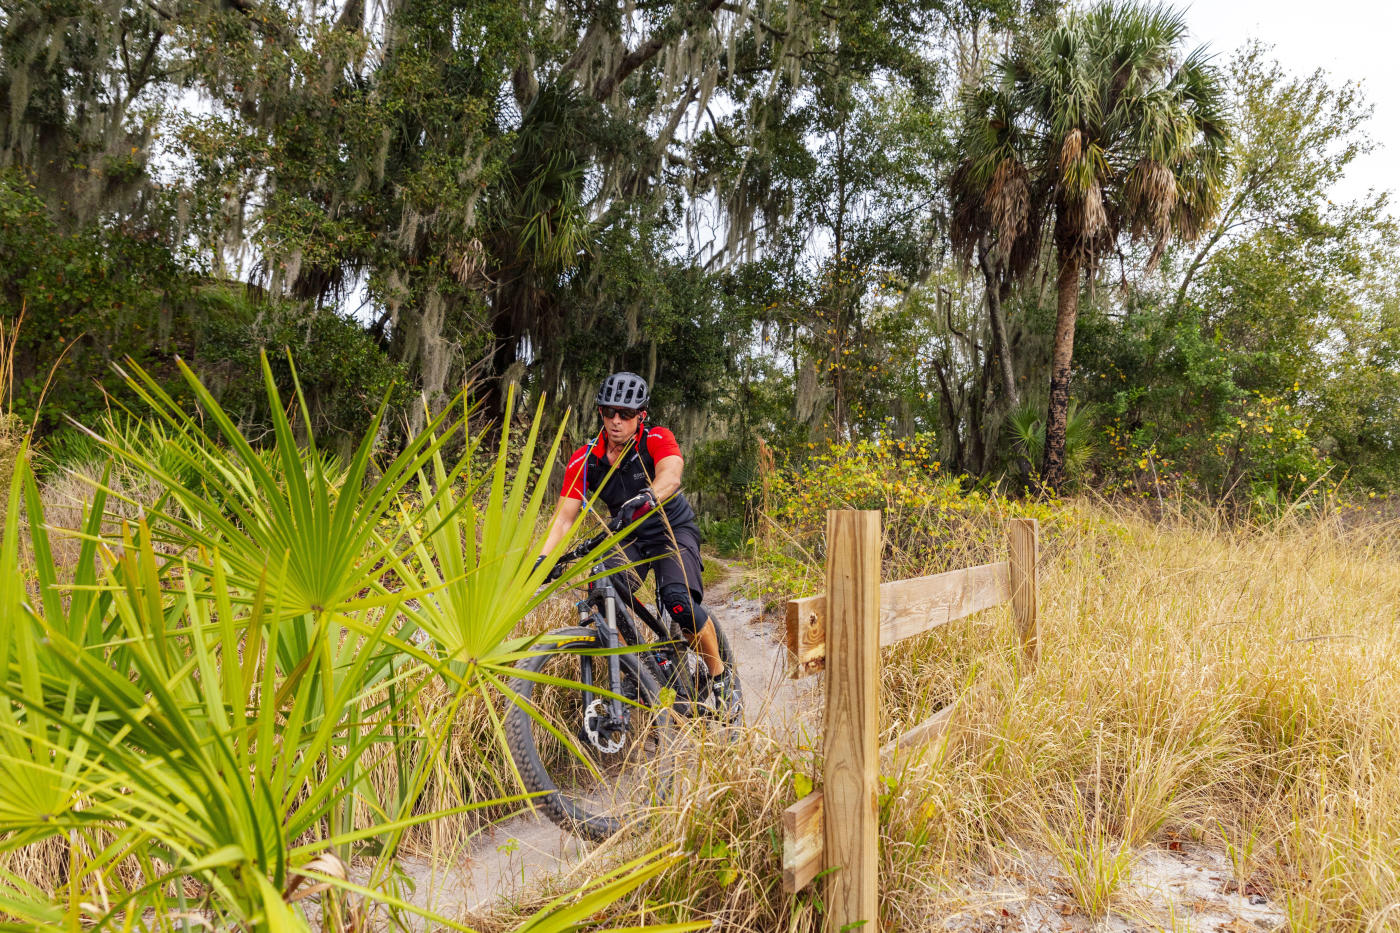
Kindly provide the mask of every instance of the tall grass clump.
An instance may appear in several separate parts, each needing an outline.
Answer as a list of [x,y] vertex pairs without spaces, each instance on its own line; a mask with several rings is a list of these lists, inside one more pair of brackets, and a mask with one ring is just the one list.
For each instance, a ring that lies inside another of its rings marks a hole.
[[[495,709],[501,679],[530,644],[511,630],[548,595],[534,535],[545,491],[504,467],[513,443],[506,429],[485,473],[470,468],[486,435],[465,432],[465,409],[451,406],[393,456],[376,451],[377,419],[346,464],[318,452],[300,390],[288,414],[263,361],[275,435],[269,447],[254,447],[187,368],[183,373],[199,409],[181,407],[148,374],[133,368],[128,382],[166,442],[131,444],[129,435],[93,433],[110,458],[69,536],[82,543],[62,573],[26,447],[9,486],[0,561],[23,572],[0,574],[0,675],[8,702],[0,706],[0,925],[34,930],[75,928],[357,930],[418,915],[437,927],[467,929],[457,918],[432,915],[414,903],[396,861],[406,832],[484,807],[528,805],[521,795],[428,800],[423,792],[470,703]],[[541,908],[521,928],[565,931],[674,863],[676,855],[652,854]],[[114,521],[109,503],[128,494],[110,479],[116,468],[139,474],[160,490],[131,520]],[[506,760],[491,733],[472,752]],[[527,462],[537,454],[538,416],[521,449]]]
[[[1393,543],[1398,524],[1335,511],[1262,524],[1232,524],[1185,506],[1164,522],[1102,501],[1017,502],[982,493],[959,498],[928,461],[858,445],[807,473],[775,476],[770,484],[770,535],[759,538],[755,586],[773,601],[821,590],[821,556],[814,529],[828,507],[884,507],[886,579],[1004,558],[1004,519],[1025,513],[1040,518],[1045,538],[1039,584],[1044,658],[1029,670],[1019,655],[1009,611],[990,611],[882,651],[882,743],[951,701],[959,704],[952,737],[906,759],[884,762],[881,775],[880,930],[927,930],[932,916],[954,923],[1000,917],[1006,895],[986,893],[1014,877],[1025,893],[1091,916],[1119,912],[1136,923],[1172,927],[1194,908],[1137,886],[1140,854],[1151,848],[1191,864],[1227,864],[1221,892],[1262,894],[1293,931],[1393,929],[1400,914],[1400,748],[1400,549]],[[783,809],[821,783],[819,735],[772,735],[759,728],[738,745],[698,760],[673,833],[653,836],[645,844],[679,839],[710,855],[681,864],[639,889],[630,904],[681,902],[729,930],[819,930],[822,885],[792,896],[781,892],[780,817]]]
[[[7,334],[4,322],[0,320],[0,489],[8,489],[20,452],[25,433],[22,419],[15,412],[13,406],[13,388],[15,355],[18,337],[18,324],[12,326]],[[6,504],[0,500],[0,520],[4,519]]]

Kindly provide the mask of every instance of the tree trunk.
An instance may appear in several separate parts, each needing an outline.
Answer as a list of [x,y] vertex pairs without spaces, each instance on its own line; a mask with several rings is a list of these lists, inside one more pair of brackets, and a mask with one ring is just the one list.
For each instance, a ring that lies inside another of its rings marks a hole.
[[[970,446],[969,459],[964,469],[975,475],[984,475],[988,467],[988,450],[986,442],[986,435],[990,419],[989,414],[992,410],[990,391],[995,354],[989,351],[983,358],[977,391],[970,393],[968,408],[969,415],[968,442]],[[974,363],[976,359],[976,351],[974,347]]]
[[1041,481],[1044,488],[1053,491],[1059,490],[1066,480],[1065,463],[1065,451],[1070,377],[1079,294],[1080,257],[1072,251],[1063,251],[1060,257],[1060,266],[1057,284],[1057,317],[1051,361],[1051,374]]
[[932,364],[939,385],[941,402],[940,413],[946,430],[940,433],[940,446],[948,465],[948,475],[954,475],[962,471],[964,466],[964,455],[960,429],[960,412],[942,367],[935,359]]
[[977,475],[984,476],[990,472],[996,448],[996,444],[1001,424],[1006,414],[1006,409],[996,404],[991,392],[991,386],[994,380],[993,371],[995,367],[994,352],[985,353],[980,380],[980,393],[982,400],[980,407],[978,432],[975,452],[978,462]]
[[1009,411],[1018,408],[1020,404],[1014,373],[1010,347],[1001,306],[1001,294],[999,269],[1000,263],[994,264],[989,256],[990,248],[989,240],[985,235],[978,242],[978,263],[984,277],[986,300],[1002,382],[1002,389]]
[[516,363],[521,336],[514,326],[515,317],[508,299],[502,301],[492,318],[492,332],[490,357],[478,396],[482,404],[481,413],[492,423],[500,424],[504,419],[508,388],[507,379],[512,367]]

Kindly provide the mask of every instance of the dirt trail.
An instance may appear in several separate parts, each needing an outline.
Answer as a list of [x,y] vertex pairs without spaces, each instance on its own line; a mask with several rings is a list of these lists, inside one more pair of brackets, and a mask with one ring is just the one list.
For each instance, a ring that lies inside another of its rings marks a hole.
[[[465,847],[455,864],[433,866],[425,860],[406,860],[402,867],[416,880],[415,902],[450,918],[479,910],[502,898],[510,898],[549,877],[563,876],[583,864],[591,851],[606,854],[563,831],[542,815],[526,814],[488,828]],[[785,678],[785,649],[779,624],[763,619],[759,602],[733,595],[738,573],[731,568],[727,577],[709,590],[705,603],[731,641],[745,697],[745,721],[748,726],[758,725],[778,734],[789,733],[797,727],[796,714],[801,705],[791,701],[812,682],[797,684]]]
[[[1010,933],[1014,931],[1063,931],[1077,933],[1132,933],[1144,929],[1175,928],[1183,918],[1189,929],[1227,933],[1276,929],[1285,919],[1279,900],[1252,890],[1230,890],[1228,858],[1208,846],[1178,840],[1165,849],[1150,845],[1134,852],[1133,867],[1116,914],[1096,919],[1083,915],[1071,901],[1060,869],[1045,854],[1011,851],[964,881],[967,897],[961,909],[950,909],[938,922],[938,928],[959,933]],[[413,901],[451,918],[483,911],[499,899],[511,899],[548,880],[578,872],[570,882],[580,884],[596,873],[589,860],[610,861],[611,846],[590,847],[541,816],[525,815],[503,822],[464,843],[461,855],[446,867],[410,860],[402,866],[418,883]],[[802,727],[811,728],[818,677],[795,682],[786,678],[786,651],[780,622],[763,618],[758,602],[733,596],[737,573],[711,588],[706,603],[726,632],[737,660],[745,694],[746,724],[777,736],[795,736]]]

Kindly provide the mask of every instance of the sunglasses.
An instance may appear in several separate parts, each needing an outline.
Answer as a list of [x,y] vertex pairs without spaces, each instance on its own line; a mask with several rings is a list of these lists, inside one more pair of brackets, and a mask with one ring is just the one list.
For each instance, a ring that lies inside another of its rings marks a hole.
[[640,410],[605,406],[600,406],[598,410],[602,419],[606,420],[616,417],[620,418],[625,421],[630,421],[638,416]]

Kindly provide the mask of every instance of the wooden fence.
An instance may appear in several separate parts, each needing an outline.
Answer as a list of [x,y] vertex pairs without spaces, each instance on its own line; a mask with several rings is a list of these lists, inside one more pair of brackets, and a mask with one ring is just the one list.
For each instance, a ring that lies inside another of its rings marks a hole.
[[880,583],[880,511],[828,511],[826,593],[787,603],[787,640],[795,662],[794,678],[827,671],[824,716],[824,769],[822,789],[799,800],[782,814],[784,889],[799,891],[829,867],[825,900],[827,930],[877,929],[877,803],[880,756],[919,746],[943,734],[952,719],[952,703],[880,750],[877,746],[879,730],[879,648],[1000,604],[1011,602],[1026,661],[1033,663],[1040,657],[1040,633],[1037,606],[1038,523],[1032,519],[1011,520],[1008,530],[1009,560],[920,578]]

